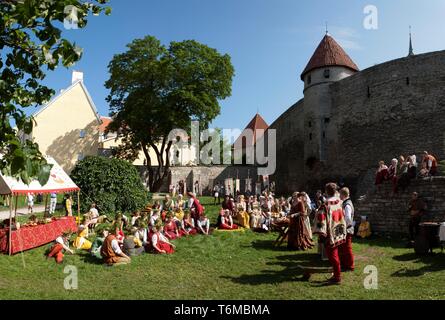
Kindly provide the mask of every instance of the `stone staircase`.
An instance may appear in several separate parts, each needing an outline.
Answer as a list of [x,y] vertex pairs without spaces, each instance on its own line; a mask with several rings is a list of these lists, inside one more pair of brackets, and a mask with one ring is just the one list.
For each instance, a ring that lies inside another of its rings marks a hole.
[[378,191],[372,191],[355,202],[355,216],[358,223],[360,220],[360,216],[367,216],[373,232],[380,234],[408,234],[409,219],[408,204],[411,198],[412,192],[418,192],[419,196],[426,202],[428,208],[427,213],[422,220],[424,221],[445,222],[445,177],[435,177],[432,178],[412,180],[407,189],[403,191],[399,191],[396,195],[392,196],[392,183],[388,182],[382,185]]

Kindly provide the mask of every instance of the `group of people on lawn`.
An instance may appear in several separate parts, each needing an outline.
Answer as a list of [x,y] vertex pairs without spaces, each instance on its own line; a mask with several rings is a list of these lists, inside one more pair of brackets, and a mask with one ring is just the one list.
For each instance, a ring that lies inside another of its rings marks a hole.
[[[75,238],[72,243],[74,248],[78,250],[87,250],[94,256],[102,260],[108,265],[125,264],[131,262],[131,257],[147,252],[162,254],[173,254],[176,246],[170,241],[178,238],[200,234],[207,235],[211,234],[210,220],[204,213],[205,209],[193,193],[189,193],[187,204],[180,194],[176,202],[170,195],[166,195],[162,203],[158,201],[141,212],[136,210],[130,218],[119,212],[111,222],[106,215],[99,215],[96,205],[92,204],[90,211],[84,215]],[[74,253],[69,247],[69,240],[71,236],[68,232],[57,238],[48,253],[48,257],[54,257],[59,264],[63,261],[63,251]],[[91,230],[98,235],[93,242],[88,239]]]

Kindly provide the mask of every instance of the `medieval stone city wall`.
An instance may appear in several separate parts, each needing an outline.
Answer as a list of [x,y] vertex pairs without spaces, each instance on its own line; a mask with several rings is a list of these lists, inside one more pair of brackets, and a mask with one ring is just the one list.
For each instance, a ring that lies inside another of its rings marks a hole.
[[299,189],[304,176],[302,169],[305,165],[303,156],[304,150],[304,111],[303,109],[304,105],[303,100],[300,100],[277,119],[269,128],[276,130],[276,159],[277,165],[275,174],[273,175],[273,179],[276,183],[277,193],[282,194],[289,194],[294,191]]
[[329,145],[329,168],[333,175],[348,178],[357,177],[356,189],[363,193],[368,189],[379,160],[383,160],[387,163],[401,155],[417,154],[419,161],[424,150],[431,152],[441,159],[445,157],[444,139],[445,129],[445,50],[391,61],[365,70],[331,85],[331,93],[333,101],[332,117],[337,131]]
[[445,50],[395,60],[371,67],[342,80],[333,83],[329,86],[332,108],[328,123],[324,129],[326,155],[313,169],[308,170],[308,160],[311,156],[305,153],[304,145],[308,143],[308,133],[312,130],[307,127],[304,108],[309,108],[307,100],[301,100],[278,118],[270,127],[277,130],[277,170],[273,178],[276,182],[278,193],[290,193],[296,190],[304,189],[311,192],[319,188],[329,180],[340,182],[351,187],[354,196],[360,196],[373,187],[374,175],[379,160],[384,160],[389,164],[392,158],[396,158],[400,155],[416,154],[420,162],[423,150],[430,151],[440,159],[445,159]]
[[412,192],[418,192],[420,198],[425,201],[427,208],[426,214],[421,221],[430,222],[445,222],[445,177],[435,177],[432,179],[413,180],[408,188],[404,191],[397,194],[393,197],[391,197],[392,184],[390,182],[383,184],[381,189],[375,193],[370,193],[364,200],[355,202],[355,219],[359,224],[360,216],[367,216],[370,222],[372,231],[381,234],[408,234],[409,219],[408,206]]
[[[221,186],[227,178],[240,179],[240,190],[244,192],[247,178],[251,178],[253,183],[257,182],[258,179],[256,166],[228,165],[217,165],[213,166],[175,166],[171,167],[171,176],[165,182],[160,191],[163,192],[168,192],[170,184],[176,185],[180,181],[182,180],[186,182],[187,191],[193,191],[193,184],[198,181],[202,190],[202,195],[210,195],[214,185],[218,182]],[[143,179],[147,179],[147,173],[146,168],[142,166],[138,168]]]

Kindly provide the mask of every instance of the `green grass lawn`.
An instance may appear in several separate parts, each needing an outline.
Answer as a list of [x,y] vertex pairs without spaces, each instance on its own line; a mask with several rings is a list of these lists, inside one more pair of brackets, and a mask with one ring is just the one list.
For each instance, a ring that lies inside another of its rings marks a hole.
[[[303,270],[300,266],[327,266],[316,256],[316,249],[308,252],[290,252],[285,247],[271,248],[277,234],[260,234],[246,231],[234,233],[217,233],[208,237],[199,236],[175,241],[178,251],[171,256],[147,254],[133,258],[131,265],[107,267],[89,257],[86,253],[65,256],[65,263],[57,266],[54,259],[46,260],[44,254],[46,246],[13,256],[0,255],[0,295],[1,299],[291,299],[295,300],[306,299],[445,299],[445,254],[436,249],[437,255],[420,258],[415,256],[412,249],[405,249],[403,241],[387,239],[356,240],[354,244],[356,259],[356,272],[343,274],[343,285],[324,287],[324,282],[330,274],[315,274],[309,283],[302,280]],[[78,290],[64,290],[64,268],[68,265],[75,265],[78,271]],[[378,290],[365,290],[363,283],[366,276],[363,271],[366,265],[375,265],[378,270]],[[218,208],[209,204],[211,198],[204,198],[202,202],[214,222]]]

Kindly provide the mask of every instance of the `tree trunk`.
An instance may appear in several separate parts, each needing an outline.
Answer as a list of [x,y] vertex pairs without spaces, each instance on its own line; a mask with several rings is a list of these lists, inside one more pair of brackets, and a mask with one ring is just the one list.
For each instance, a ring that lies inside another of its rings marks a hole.
[[[158,162],[158,166],[156,167],[152,166],[151,160],[147,146],[143,144],[142,148],[147,161],[146,167],[149,173],[148,184],[150,192],[159,192],[162,186],[170,171],[170,156],[169,154],[172,143],[171,141],[167,143],[167,145],[165,148],[166,140],[165,137],[162,144],[161,150],[159,150],[155,144],[149,143],[150,147],[152,147],[156,154]],[[164,154],[166,155],[165,160],[164,159]]]

